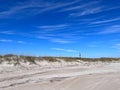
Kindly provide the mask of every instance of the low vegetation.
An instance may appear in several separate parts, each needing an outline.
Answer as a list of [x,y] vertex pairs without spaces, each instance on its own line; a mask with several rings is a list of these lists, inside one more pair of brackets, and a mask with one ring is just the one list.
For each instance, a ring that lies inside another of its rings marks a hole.
[[102,58],[86,58],[72,57],[58,57],[46,56],[42,57],[30,56],[18,55],[9,54],[5,55],[0,55],[0,63],[4,62],[2,61],[8,61],[6,62],[10,63],[14,62],[15,65],[19,64],[21,60],[23,62],[28,62],[32,64],[33,64],[37,63],[34,61],[41,61],[45,60],[49,62],[57,62],[55,61],[60,62],[58,61],[63,60],[67,62],[71,62],[75,61],[78,62],[79,60],[84,61],[94,62],[99,61],[104,62],[115,61],[119,61],[120,59],[120,58],[104,58],[106,57]]

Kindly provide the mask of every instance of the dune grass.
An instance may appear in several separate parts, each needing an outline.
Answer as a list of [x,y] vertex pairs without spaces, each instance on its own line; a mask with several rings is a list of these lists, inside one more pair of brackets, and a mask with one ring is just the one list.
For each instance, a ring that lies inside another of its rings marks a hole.
[[100,61],[103,62],[118,61],[120,60],[120,58],[105,58],[107,57],[101,58],[86,58],[72,57],[59,57],[45,56],[41,57],[31,56],[17,55],[9,54],[5,54],[7,55],[0,55],[0,63],[4,60],[8,61],[10,63],[13,61],[15,61],[15,64],[19,64],[20,60],[24,60],[24,62],[30,62],[31,64],[35,64],[36,59],[37,61],[41,61],[45,60],[49,62],[57,62],[55,61],[59,62],[58,58],[59,59],[64,60],[64,61],[69,62],[74,62],[74,61],[78,62],[79,60],[83,61],[94,62]]

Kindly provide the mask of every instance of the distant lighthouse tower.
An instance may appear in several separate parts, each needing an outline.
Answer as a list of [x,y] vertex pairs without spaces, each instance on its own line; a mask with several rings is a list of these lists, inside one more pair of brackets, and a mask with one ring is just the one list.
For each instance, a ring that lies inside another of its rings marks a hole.
[[79,51],[79,58],[81,58],[81,53]]

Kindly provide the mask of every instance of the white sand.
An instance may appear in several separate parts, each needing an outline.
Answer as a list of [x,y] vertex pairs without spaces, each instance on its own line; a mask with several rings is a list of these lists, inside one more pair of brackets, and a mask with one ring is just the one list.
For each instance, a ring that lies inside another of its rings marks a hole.
[[108,74],[98,74],[88,75],[84,75],[72,78],[66,79],[61,81],[57,81],[49,82],[48,81],[39,83],[29,84],[19,86],[11,87],[13,88],[3,89],[4,90],[120,90],[120,73],[110,73]]
[[[58,65],[49,66],[47,63],[47,66],[35,66],[35,65],[27,67],[20,66],[12,67],[3,67],[5,66],[0,67],[0,90],[120,90],[120,62],[103,63],[97,62],[99,63],[84,63],[84,62],[81,64],[77,64],[77,66],[74,62],[74,64],[56,66]],[[109,73],[111,74],[108,74]]]

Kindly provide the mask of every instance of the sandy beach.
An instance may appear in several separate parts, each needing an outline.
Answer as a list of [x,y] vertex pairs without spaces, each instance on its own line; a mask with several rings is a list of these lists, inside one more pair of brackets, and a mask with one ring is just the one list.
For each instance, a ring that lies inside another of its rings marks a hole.
[[67,79],[63,80],[60,80],[56,81],[56,80],[52,82],[48,81],[40,83],[30,84],[29,84],[18,86],[12,88],[6,89],[2,89],[5,90],[120,90],[120,73],[109,73],[105,74],[98,74],[88,75],[84,75],[80,76]]
[[52,64],[54,65],[52,66],[46,65],[41,67],[39,66],[33,66],[25,67],[17,66],[13,68],[14,67],[1,67],[0,82],[0,90],[120,90],[120,63],[118,62],[100,63],[102,62],[86,62],[88,63],[83,63],[77,64],[73,63],[68,65],[67,64],[60,66]]

